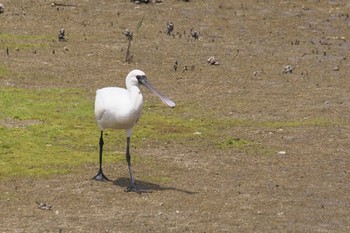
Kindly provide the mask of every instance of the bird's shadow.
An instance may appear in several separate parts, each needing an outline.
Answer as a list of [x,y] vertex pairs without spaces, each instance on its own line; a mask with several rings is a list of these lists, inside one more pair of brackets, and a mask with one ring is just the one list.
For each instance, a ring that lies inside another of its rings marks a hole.
[[[139,188],[146,191],[146,192],[159,191],[170,190],[182,192],[188,194],[196,194],[199,192],[195,192],[177,188],[171,187],[164,187],[158,184],[153,183],[145,181],[136,180],[135,182],[138,188]],[[130,179],[128,178],[123,177],[115,180],[113,182],[114,185],[122,187],[126,189],[129,185],[130,183]]]

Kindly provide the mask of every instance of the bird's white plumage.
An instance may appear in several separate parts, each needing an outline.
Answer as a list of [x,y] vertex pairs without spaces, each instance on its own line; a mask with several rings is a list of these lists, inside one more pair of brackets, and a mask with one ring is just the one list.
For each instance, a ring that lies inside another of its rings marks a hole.
[[143,107],[143,98],[140,92],[138,93],[131,93],[127,90],[122,88],[114,87],[109,87],[97,90],[96,94],[95,105],[95,115],[99,126],[101,130],[108,128],[115,129],[127,129],[132,128],[139,118]]
[[[147,80],[144,72],[136,69],[131,71],[127,76],[125,80],[126,88],[110,87],[103,88],[96,91],[95,106],[95,114],[100,130],[102,131],[107,128],[116,129],[126,129],[128,137],[131,136],[131,132],[132,128],[137,122],[140,117],[143,107],[143,97],[140,90],[140,83],[144,85],[157,95],[163,102],[170,107],[175,107],[175,103],[157,91]],[[144,77],[141,81],[140,77]]]
[[99,142],[100,148],[100,166],[98,174],[93,178],[101,181],[110,180],[102,173],[102,157],[104,140],[103,142],[103,132],[105,128],[118,129],[125,129],[127,135],[126,158],[128,165],[130,176],[130,185],[126,191],[134,191],[139,193],[143,192],[136,187],[131,167],[131,158],[129,150],[130,146],[130,139],[133,127],[137,122],[141,115],[143,107],[143,97],[140,90],[140,84],[145,86],[159,97],[165,105],[173,108],[176,104],[165,96],[157,91],[148,81],[144,73],[140,70],[132,70],[127,76],[125,81],[126,85],[126,89],[117,87],[108,87],[100,89],[96,91],[95,106],[95,114],[101,133]]
[[107,128],[114,129],[126,129],[128,136],[130,136],[132,127],[134,126],[140,117],[143,107],[143,97],[140,90],[136,75],[144,75],[143,71],[133,70],[126,78],[126,83],[127,89],[123,88],[115,87],[108,87],[100,89],[96,91],[95,106],[95,115],[100,129],[103,130]]

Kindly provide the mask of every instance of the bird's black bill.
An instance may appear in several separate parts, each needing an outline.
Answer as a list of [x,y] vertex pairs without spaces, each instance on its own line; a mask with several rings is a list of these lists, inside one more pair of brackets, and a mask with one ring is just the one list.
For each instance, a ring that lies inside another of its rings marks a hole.
[[140,84],[142,84],[152,91],[152,92],[160,98],[164,104],[172,108],[176,106],[175,102],[174,102],[164,95],[162,94],[158,91],[150,84],[145,76],[142,76],[142,77],[138,79]]

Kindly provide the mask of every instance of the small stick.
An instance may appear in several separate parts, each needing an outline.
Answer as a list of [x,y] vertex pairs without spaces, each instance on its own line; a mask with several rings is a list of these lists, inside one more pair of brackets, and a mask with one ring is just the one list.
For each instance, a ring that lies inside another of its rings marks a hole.
[[127,30],[127,31],[124,32],[124,34],[128,39],[128,47],[126,52],[125,61],[126,62],[130,63],[131,58],[130,54],[130,50],[131,44],[133,33]]
[[52,2],[54,3],[51,3],[52,8],[53,7],[57,6],[68,7],[76,7],[76,5],[70,4],[64,4],[58,3]]

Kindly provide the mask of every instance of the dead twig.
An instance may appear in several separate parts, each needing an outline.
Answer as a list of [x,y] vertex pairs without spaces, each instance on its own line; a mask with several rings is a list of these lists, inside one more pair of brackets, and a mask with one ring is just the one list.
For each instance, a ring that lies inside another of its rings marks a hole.
[[131,61],[132,56],[130,56],[130,52],[131,42],[133,37],[133,33],[127,30],[124,32],[122,33],[127,37],[128,41],[128,45],[125,57],[125,62],[130,63]]
[[61,6],[62,7],[77,7],[77,5],[69,4],[65,4],[52,2],[51,5],[51,7]]

